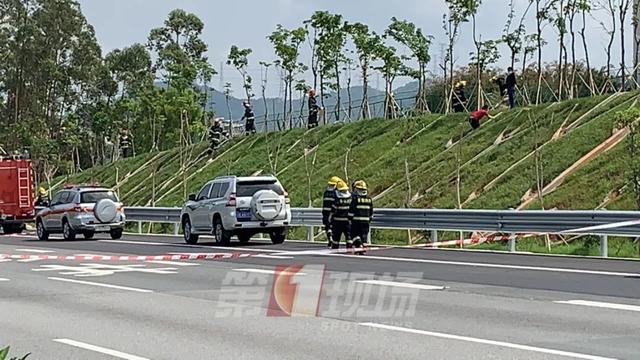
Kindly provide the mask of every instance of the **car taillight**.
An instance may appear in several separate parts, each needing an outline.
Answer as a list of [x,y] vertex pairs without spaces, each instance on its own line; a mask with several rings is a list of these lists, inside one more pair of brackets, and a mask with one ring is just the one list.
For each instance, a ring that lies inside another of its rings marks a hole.
[[284,193],[285,201],[286,204],[290,204],[290,200],[288,192],[285,191]]
[[237,203],[236,200],[236,195],[237,194],[234,193],[230,194],[229,199],[226,205],[228,207],[235,207]]

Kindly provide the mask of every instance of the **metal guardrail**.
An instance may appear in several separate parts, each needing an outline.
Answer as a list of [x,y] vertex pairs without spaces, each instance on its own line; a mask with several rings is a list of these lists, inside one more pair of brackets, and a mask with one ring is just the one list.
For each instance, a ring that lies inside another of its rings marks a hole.
[[[485,231],[522,234],[535,233],[555,234],[562,233],[575,229],[640,220],[640,212],[622,211],[529,211],[501,210],[452,210],[430,209],[376,209],[374,215],[372,228],[381,229],[459,231]],[[180,208],[126,207],[125,211],[128,221],[141,222],[180,223]],[[321,209],[313,208],[292,208],[292,225],[301,227],[322,226],[322,221]],[[593,231],[588,234],[632,237],[640,236],[640,223],[633,225]]]

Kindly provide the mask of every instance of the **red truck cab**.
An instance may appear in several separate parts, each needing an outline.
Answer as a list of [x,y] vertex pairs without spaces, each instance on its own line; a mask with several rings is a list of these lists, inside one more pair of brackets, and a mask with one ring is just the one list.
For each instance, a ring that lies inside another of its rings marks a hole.
[[35,214],[33,188],[33,172],[31,160],[24,156],[17,156],[0,157],[0,224],[5,234],[20,233],[25,229],[25,223],[33,221]]

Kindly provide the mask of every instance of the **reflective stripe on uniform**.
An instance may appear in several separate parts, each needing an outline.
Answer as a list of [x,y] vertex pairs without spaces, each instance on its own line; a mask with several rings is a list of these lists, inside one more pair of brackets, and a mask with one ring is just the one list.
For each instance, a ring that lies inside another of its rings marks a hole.
[[358,209],[365,210],[368,210],[372,208],[368,205],[359,205],[355,207]]
[[353,217],[352,221],[357,221],[370,222],[370,218],[366,217]]
[[333,220],[336,221],[349,221],[349,219],[348,218],[338,217],[334,217]]

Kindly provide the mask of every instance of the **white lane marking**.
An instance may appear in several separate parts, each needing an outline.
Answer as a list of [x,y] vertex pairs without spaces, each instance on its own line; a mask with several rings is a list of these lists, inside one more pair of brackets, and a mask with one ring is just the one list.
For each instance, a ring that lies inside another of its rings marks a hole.
[[159,246],[169,246],[191,248],[202,248],[215,249],[235,251],[258,252],[277,253],[281,253],[282,250],[265,249],[257,248],[231,247],[200,245],[179,244],[173,243],[150,242],[140,241],[116,240],[98,240],[98,242],[112,243],[123,244],[144,245]]
[[127,360],[149,360],[149,359],[126,353],[102,347],[81,342],[69,339],[53,339],[54,342],[56,342],[75,347],[108,355],[114,357]]
[[275,259],[293,259],[293,257],[289,256],[268,255],[266,255],[268,254],[259,254],[252,257],[257,258]]
[[520,270],[543,271],[550,272],[569,273],[610,276],[623,277],[640,277],[640,273],[611,272],[607,271],[590,270],[563,268],[525,266],[501,264],[481,263],[452,261],[405,258],[387,257],[377,256],[365,257],[357,255],[337,254],[316,254],[322,256],[330,256],[347,257],[370,261],[371,260],[399,261],[406,262],[424,263],[448,265],[493,268]]
[[16,251],[21,252],[39,253],[43,254],[48,253],[54,253],[55,251],[50,250],[32,249],[16,249]]
[[10,279],[4,278],[0,278],[0,282],[5,282],[10,281]]
[[53,277],[48,277],[49,281],[50,280],[73,283],[87,285],[116,289],[136,292],[147,293],[152,293],[152,290],[136,288],[129,287],[102,283],[93,282],[77,280],[63,278]]
[[184,262],[165,261],[159,260],[154,260],[152,261],[146,261],[147,263],[151,263],[164,265],[177,266],[185,267],[192,266],[200,266],[200,264]]
[[599,356],[565,351],[531,346],[492,340],[470,337],[443,333],[420,330],[375,323],[359,323],[359,325],[374,328],[396,331],[434,337],[455,340],[463,341],[496,346],[510,348],[520,350],[550,354],[578,359],[597,360],[616,360],[613,358],[603,357]]
[[590,301],[582,300],[572,300],[568,301],[554,301],[554,303],[561,304],[574,305],[583,306],[621,310],[629,311],[640,312],[640,306],[634,305],[603,302]]
[[356,282],[358,283],[376,285],[385,286],[400,287],[416,289],[425,290],[443,290],[446,288],[443,286],[437,286],[421,284],[414,283],[398,282],[387,281],[377,280],[361,280]]
[[[246,268],[244,269],[233,269],[233,271],[244,272],[254,273],[265,274],[276,274],[276,270],[256,269]],[[298,275],[303,276],[307,274],[299,272],[297,273],[292,273],[284,271],[278,274],[285,275]]]

